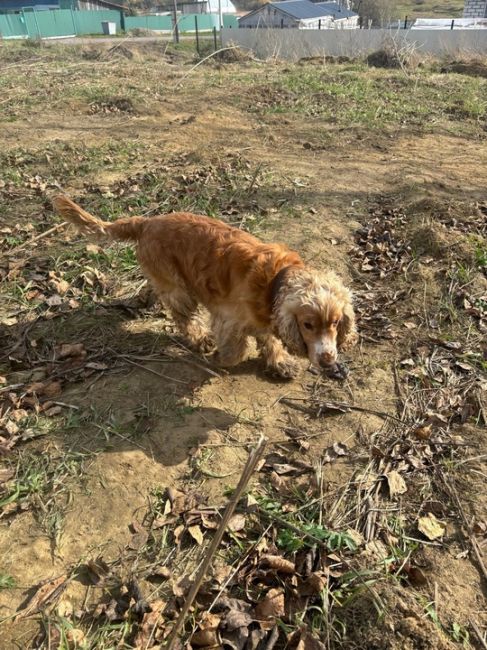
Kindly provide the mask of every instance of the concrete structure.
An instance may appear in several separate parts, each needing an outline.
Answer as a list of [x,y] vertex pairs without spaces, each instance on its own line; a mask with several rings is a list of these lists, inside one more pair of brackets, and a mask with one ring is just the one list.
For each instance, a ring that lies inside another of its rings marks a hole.
[[316,29],[356,29],[359,25],[359,15],[347,9],[336,2],[312,2],[308,0],[282,0],[284,1],[271,2],[256,9],[239,19],[239,28],[279,28]]
[[466,18],[487,18],[487,0],[465,0],[464,10],[463,15]]
[[443,19],[417,19],[411,28],[413,30],[437,30],[480,29],[487,29],[487,19],[481,18],[465,18]]
[[404,30],[393,32],[383,29],[331,30],[264,29],[223,29],[222,34],[223,46],[234,44],[253,51],[260,59],[279,58],[295,61],[307,57],[337,56],[360,57],[383,48],[393,37],[399,48],[412,43],[419,54],[431,54],[437,56],[460,56],[464,54],[483,55],[487,54],[487,30]]

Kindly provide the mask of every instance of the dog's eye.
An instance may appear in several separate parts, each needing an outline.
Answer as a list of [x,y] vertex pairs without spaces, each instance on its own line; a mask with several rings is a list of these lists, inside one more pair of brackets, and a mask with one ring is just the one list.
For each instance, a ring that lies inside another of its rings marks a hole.
[[304,326],[306,329],[311,330],[313,329],[313,325],[312,324],[308,322],[304,322]]
[[332,324],[332,325],[337,326],[338,326],[338,325],[340,321],[340,319],[337,319],[333,321]]

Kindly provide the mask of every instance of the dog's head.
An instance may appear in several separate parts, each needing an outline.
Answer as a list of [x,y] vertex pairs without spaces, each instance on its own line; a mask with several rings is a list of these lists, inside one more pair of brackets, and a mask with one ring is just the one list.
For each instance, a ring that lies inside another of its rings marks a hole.
[[290,352],[300,356],[307,356],[312,364],[325,368],[332,365],[336,362],[339,350],[354,344],[357,338],[355,324],[355,319],[350,292],[333,272],[322,274],[302,269],[289,272],[283,280],[275,301],[273,314],[276,333]]

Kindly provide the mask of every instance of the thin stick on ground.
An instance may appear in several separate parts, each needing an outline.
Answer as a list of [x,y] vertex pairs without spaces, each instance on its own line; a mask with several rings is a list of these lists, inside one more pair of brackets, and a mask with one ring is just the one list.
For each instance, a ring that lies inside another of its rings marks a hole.
[[456,504],[463,523],[467,531],[469,541],[477,561],[478,566],[485,581],[487,582],[487,568],[483,560],[480,547],[474,535],[470,532],[471,528],[456,488],[447,480],[443,472],[440,470],[440,476],[445,487],[454,500]]
[[220,543],[229,521],[233,514],[237,504],[253,473],[264,451],[267,441],[265,437],[261,435],[255,448],[250,455],[244,468],[239,482],[226,508],[219,526],[208,549],[199,571],[187,597],[181,612],[169,637],[166,643],[166,650],[172,650],[179,633],[183,626],[186,618],[193,602]]
[[281,398],[279,401],[283,404],[314,417],[318,417],[323,410],[337,411],[338,414],[347,412],[348,411],[356,411],[371,414],[384,419],[391,419],[401,423],[406,424],[403,420],[393,415],[388,413],[351,404],[342,402],[333,402],[329,401],[319,404],[316,410],[299,404],[288,398]]
[[158,372],[148,367],[131,360],[128,356],[124,355],[117,355],[117,357],[134,366],[146,371],[159,377],[173,382],[182,384],[187,385],[187,382]]
[[68,225],[68,222],[62,222],[38,235],[27,241],[7,253],[17,253],[25,248],[30,246],[34,243],[47,236],[59,230]]
[[183,82],[196,68],[209,59],[222,52],[237,49],[242,49],[238,46],[230,46],[217,50],[204,58],[194,65],[179,81],[176,85],[176,88],[180,86]]
[[479,642],[482,646],[484,648],[487,650],[487,642],[484,637],[480,629],[475,621],[471,619],[469,622],[477,637]]

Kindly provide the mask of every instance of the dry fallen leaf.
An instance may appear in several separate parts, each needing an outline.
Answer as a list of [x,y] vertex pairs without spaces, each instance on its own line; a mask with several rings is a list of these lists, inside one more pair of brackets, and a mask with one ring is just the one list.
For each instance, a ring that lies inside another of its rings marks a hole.
[[444,534],[446,529],[446,525],[438,520],[433,513],[430,512],[425,516],[419,518],[418,523],[418,530],[423,534],[430,540],[435,540],[442,537]]
[[346,532],[348,536],[352,538],[352,539],[358,548],[364,544],[365,544],[365,539],[362,534],[358,531],[354,529],[348,528]]
[[255,617],[259,620],[265,621],[270,619],[272,620],[283,617],[285,612],[285,601],[283,588],[273,588],[268,591],[264,599],[258,603],[255,609]]
[[109,566],[103,559],[100,555],[96,559],[87,561],[86,565],[86,569],[91,580],[93,584],[97,584],[101,581],[108,576],[111,570]]
[[328,447],[325,451],[322,459],[323,463],[330,463],[334,461],[339,457],[342,457],[348,455],[349,451],[348,447],[343,443],[339,442],[335,442],[332,446]]
[[389,489],[389,493],[391,497],[397,494],[403,494],[407,491],[407,487],[404,479],[397,471],[393,470],[385,474],[388,484]]
[[71,357],[86,357],[87,353],[82,343],[77,344],[63,344],[55,348],[56,358],[60,360],[65,359]]
[[228,529],[232,532],[237,532],[242,530],[245,528],[246,520],[245,516],[242,514],[234,514],[231,518],[228,524]]
[[85,645],[86,638],[85,634],[82,629],[76,628],[71,628],[66,631],[65,636],[66,634],[66,640],[70,649],[80,648]]
[[430,438],[432,431],[432,426],[431,424],[429,425],[417,427],[414,431],[414,435],[419,439],[422,440],[426,440]]
[[151,611],[144,614],[142,621],[134,641],[134,648],[138,650],[146,650],[149,646],[151,638],[155,638],[155,631],[158,623],[162,623],[161,614],[166,605],[166,602],[162,600],[156,600],[150,604]]
[[22,610],[18,613],[14,619],[14,622],[40,612],[55,601],[62,593],[66,587],[68,582],[67,575],[65,574],[57,578],[46,582],[40,586]]
[[327,575],[322,572],[314,572],[309,575],[308,578],[299,585],[298,590],[300,596],[315,596],[320,594],[327,586],[328,582]]
[[261,564],[264,565],[264,568],[269,568],[282,573],[290,574],[294,574],[296,570],[294,563],[280,556],[272,555],[263,555],[261,558]]
[[188,526],[188,531],[191,536],[199,545],[203,545],[203,534],[200,527],[198,525]]
[[290,637],[288,646],[289,650],[325,650],[326,646],[307,629],[307,627],[302,627],[301,629],[293,633]]
[[220,616],[209,613],[204,613],[201,621],[199,625],[200,629],[193,634],[190,641],[192,645],[199,647],[214,647],[219,645],[220,643],[218,631],[218,627],[220,623]]
[[150,579],[151,578],[155,578],[161,580],[166,580],[170,578],[171,578],[171,572],[169,568],[165,566],[161,566],[163,567],[158,567],[153,570],[149,573],[147,577]]

